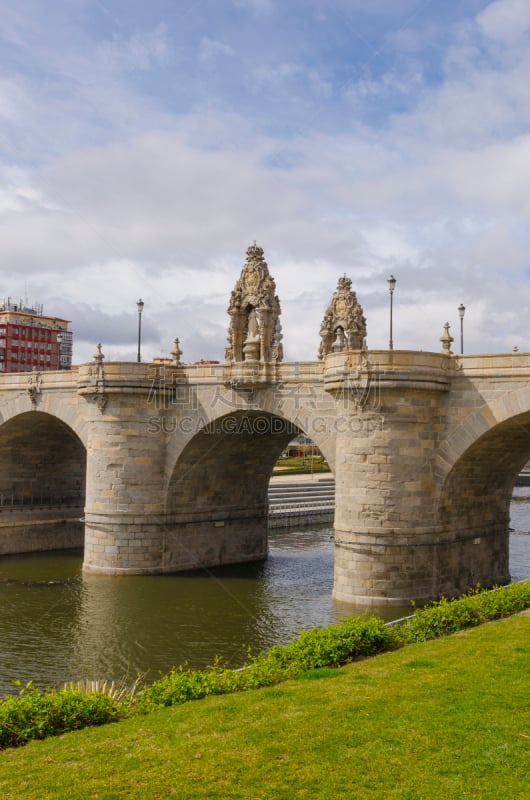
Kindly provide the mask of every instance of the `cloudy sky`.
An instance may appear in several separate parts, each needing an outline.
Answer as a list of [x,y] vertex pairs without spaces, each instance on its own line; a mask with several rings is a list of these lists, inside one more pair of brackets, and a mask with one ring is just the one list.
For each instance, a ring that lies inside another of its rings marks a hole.
[[459,349],[459,303],[465,304],[465,351],[530,350],[530,2],[524,0],[120,0],[0,0],[0,297],[44,304],[44,312],[72,320],[75,363],[90,359],[99,341],[108,360],[136,360],[137,298],[143,298],[143,360],[167,354],[178,335],[186,361],[223,358],[228,321],[226,305],[253,239],[263,247],[280,296],[286,360],[316,358],[319,324],[340,275],[348,273],[367,318],[369,348],[388,347],[388,275],[396,276],[394,342],[396,349],[439,350],[443,323],[449,321]]

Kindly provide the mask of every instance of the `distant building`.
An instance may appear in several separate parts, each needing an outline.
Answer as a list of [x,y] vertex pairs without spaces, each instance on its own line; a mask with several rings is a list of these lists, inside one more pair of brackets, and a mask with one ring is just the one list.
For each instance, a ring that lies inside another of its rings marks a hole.
[[303,434],[298,434],[288,445],[285,449],[282,454],[285,457],[297,458],[318,457],[322,455],[320,450],[314,443],[311,438]]
[[9,300],[0,303],[0,373],[70,369],[72,361],[72,350],[73,334],[68,329],[69,321],[56,317],[44,316],[42,305],[29,308],[22,303],[14,304]]

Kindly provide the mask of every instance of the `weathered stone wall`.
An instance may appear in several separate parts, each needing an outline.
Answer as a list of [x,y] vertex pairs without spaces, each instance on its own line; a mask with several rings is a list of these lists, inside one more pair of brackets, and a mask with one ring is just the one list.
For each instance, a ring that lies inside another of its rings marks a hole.
[[[147,365],[108,364],[105,368],[105,383],[98,386],[97,398],[105,396],[104,411],[93,417],[89,428],[86,513],[85,570],[113,573],[162,572],[266,558],[267,552],[267,489],[273,466],[284,447],[306,425],[310,428],[315,410],[332,411],[334,404],[322,388],[321,365],[292,365],[275,369],[275,379],[246,383],[244,375],[235,375],[232,367],[217,367],[146,369]],[[332,464],[334,459],[333,430],[310,431]],[[90,374],[80,375],[86,397],[92,390]]]
[[[337,480],[335,584],[333,593],[338,599],[369,604],[398,604],[413,599],[420,603],[435,597],[456,595],[477,584],[487,586],[508,580],[508,546],[509,504],[517,473],[530,454],[529,417],[512,415],[530,401],[525,385],[530,367],[529,358],[519,359],[514,401],[514,383],[506,382],[499,388],[500,363],[486,363],[486,373],[480,369],[480,359],[473,358],[470,376],[465,374],[465,360],[434,354],[393,352],[368,355],[379,360],[380,425],[370,434],[367,424],[356,437],[341,436],[337,443]],[[377,408],[356,410],[359,417],[377,416]],[[329,386],[336,367],[328,363]],[[339,381],[334,392],[340,396]]]
[[76,501],[82,506],[85,491],[86,457],[85,448],[69,427],[53,416],[37,411],[29,411],[15,417],[0,427],[0,506],[5,503],[16,504],[38,504],[44,502]]
[[[370,366],[374,372],[372,392],[364,403],[353,399],[343,405],[342,413],[349,413],[357,423],[356,430],[353,423],[337,439],[336,502],[335,529],[336,540],[334,596],[339,600],[361,604],[405,604],[411,599],[422,601],[432,597],[439,576],[433,552],[437,531],[436,511],[431,501],[434,489],[432,464],[442,426],[441,408],[448,383],[443,357],[432,354],[395,353],[391,361],[381,362],[384,354],[379,354],[379,363]],[[339,380],[337,357],[327,364],[329,388],[341,400],[344,396],[344,380]]]
[[[76,372],[0,376],[0,491],[29,490],[38,483],[51,494],[82,491],[86,457],[85,570],[130,574],[169,571],[265,557],[267,483],[274,463],[286,442],[300,430],[312,437],[330,463],[336,478],[336,527],[335,596],[341,600],[369,605],[398,604],[460,593],[476,583],[487,585],[508,579],[508,504],[518,471],[530,455],[530,356],[522,353],[479,357],[402,351],[330,353],[322,363],[209,365],[192,367],[113,363],[84,365]],[[62,540],[35,530],[34,534],[17,534],[24,547],[42,549]],[[36,479],[39,463],[45,467],[41,482]],[[34,516],[32,522],[51,522]]]
[[[77,391],[77,374],[73,372],[49,373],[45,382],[36,381],[35,373],[2,376],[0,396],[0,492],[0,554],[82,547],[84,538],[84,531],[81,521],[85,495],[86,451],[82,438],[85,432],[84,407],[79,414]],[[38,390],[29,393],[35,385]]]
[[93,408],[93,415],[88,435],[85,519],[85,545],[84,568],[88,571],[117,573],[124,570],[133,573],[160,571],[163,559],[164,505],[164,451],[156,437],[148,435],[146,412],[148,385],[145,368],[135,371],[133,364],[115,365],[109,364],[104,409]]
[[22,511],[4,508],[0,512],[0,555],[67,549],[72,548],[82,548],[84,543],[84,527],[81,519],[83,511],[82,507],[74,508],[36,508],[29,511]]

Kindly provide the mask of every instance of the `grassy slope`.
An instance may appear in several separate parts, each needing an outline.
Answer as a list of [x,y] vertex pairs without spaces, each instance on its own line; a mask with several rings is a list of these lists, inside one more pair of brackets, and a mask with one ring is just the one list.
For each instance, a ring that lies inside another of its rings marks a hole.
[[71,800],[172,797],[209,799],[281,800],[291,798],[376,800],[461,800],[468,797],[483,800],[517,800],[528,797],[530,730],[528,708],[530,652],[530,616],[527,612],[441,639],[414,645],[336,670],[322,670],[326,679],[292,681],[272,688],[203,700],[115,724],[69,734],[0,753],[0,797],[30,800],[65,797]]

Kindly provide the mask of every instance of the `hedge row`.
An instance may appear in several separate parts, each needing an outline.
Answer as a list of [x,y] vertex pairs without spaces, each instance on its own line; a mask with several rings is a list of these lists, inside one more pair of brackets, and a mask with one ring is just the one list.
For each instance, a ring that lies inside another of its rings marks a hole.
[[350,617],[340,624],[303,631],[296,640],[282,647],[277,646],[255,657],[249,655],[247,663],[242,669],[233,670],[216,661],[208,670],[189,670],[184,667],[175,668],[159,680],[126,693],[110,694],[96,690],[85,691],[73,686],[54,691],[39,691],[30,684],[22,689],[18,697],[5,697],[0,700],[0,748],[19,746],[33,739],[39,739],[84,727],[100,725],[164,706],[170,706],[214,694],[223,694],[270,685],[325,667],[339,667],[361,656],[369,656],[414,642],[446,635],[483,622],[512,614],[530,606],[530,580],[487,591],[474,590],[462,597],[451,600],[443,599],[415,612],[414,616],[394,625],[387,625],[375,616]]

